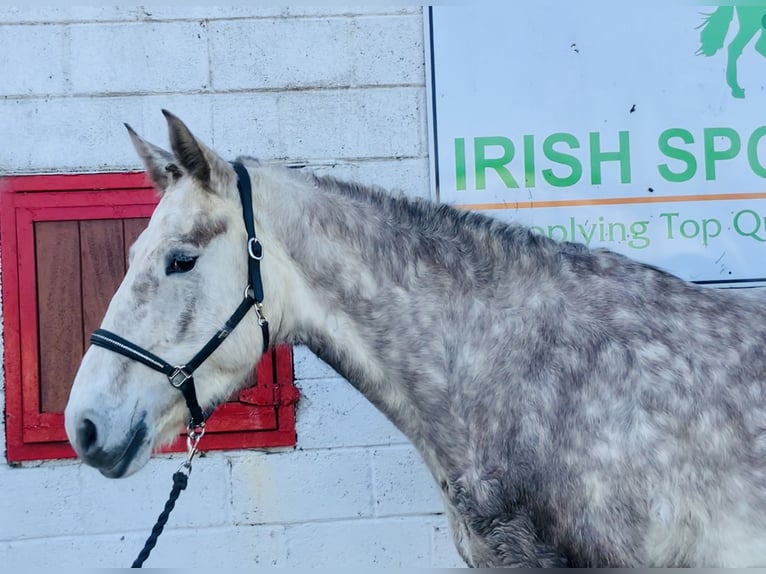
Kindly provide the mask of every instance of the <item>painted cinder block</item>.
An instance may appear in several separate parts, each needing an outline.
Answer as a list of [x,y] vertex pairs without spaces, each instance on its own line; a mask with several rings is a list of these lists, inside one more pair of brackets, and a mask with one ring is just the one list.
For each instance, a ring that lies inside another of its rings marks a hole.
[[[424,81],[424,53],[422,43],[422,21],[418,14],[398,16],[373,16],[361,18],[340,18],[260,19],[211,22],[209,26],[212,87],[216,90],[269,89],[303,87],[324,87],[370,85],[422,85]],[[289,38],[290,58],[285,57],[285,38]]]
[[228,156],[253,155],[266,159],[281,158],[296,160],[323,158],[383,158],[422,157],[428,154],[425,127],[425,95],[422,88],[408,88],[384,88],[317,90],[215,95],[213,99],[213,118],[215,147],[218,152]]
[[[144,563],[144,568],[183,568],[208,569],[219,572],[250,567],[272,567],[284,565],[286,554],[283,527],[267,527],[248,526],[196,529],[176,529],[168,526],[163,532],[149,557]],[[87,536],[64,536],[51,538],[5,542],[0,542],[0,561],[6,571],[27,571],[39,568],[72,568],[79,572],[83,568],[128,568],[142,549],[151,530],[148,526],[145,531],[125,531],[121,533]]]
[[[79,534],[87,535],[137,529],[149,531],[163,507],[172,486],[172,475],[183,460],[182,455],[160,457],[151,461],[140,473],[121,480],[108,480],[93,469],[74,462],[58,465],[47,465],[36,468],[3,468],[0,472],[0,483],[9,492],[29,494],[3,497],[0,525],[0,540],[11,540]],[[205,527],[222,525],[231,522],[228,486],[228,465],[225,459],[210,458],[196,460],[188,488],[183,492],[169,524],[190,527]]]
[[176,92],[202,90],[208,87],[209,71],[206,22],[163,22],[88,24],[76,24],[69,27],[71,53],[78,56],[68,60],[71,91],[76,94]]
[[[243,568],[256,567],[264,568],[284,566],[286,560],[285,529],[281,526],[228,526],[223,528],[187,529],[169,530],[160,540],[156,549],[145,563],[146,567],[170,568],[184,567],[203,568],[215,572],[237,571]],[[139,539],[138,549],[143,548],[143,540]]]
[[62,94],[66,89],[65,61],[67,57],[67,38],[65,28],[57,26],[1,26],[0,31],[0,54],[2,54],[2,73],[0,73],[0,96],[25,96],[35,94]]
[[328,449],[269,454],[259,453],[249,453],[240,457],[234,456],[231,461],[232,503],[233,520],[235,524],[293,523],[320,520],[372,516],[372,491],[369,455],[366,449]]
[[301,389],[301,398],[296,415],[296,430],[298,434],[298,443],[302,449],[365,446],[388,444],[408,444],[408,439],[397,430],[395,426],[360,393],[344,379],[333,378],[329,379],[307,380],[298,383]]
[[0,99],[0,124],[11,133],[25,134],[14,140],[14,145],[0,146],[0,172],[13,173],[140,170],[142,166],[122,123],[128,122],[145,138],[165,148],[169,148],[166,123],[160,111],[164,106],[185,119],[204,140],[212,132],[209,96],[203,95],[185,96],[167,96],[135,96],[90,98],[82,97],[64,98],[55,100],[39,99]]
[[454,540],[445,516],[429,520],[432,530],[431,546],[432,550],[432,561],[431,566],[435,568],[464,568],[467,566],[460,556],[455,546]]
[[14,145],[0,146],[0,169],[8,173],[20,173],[42,171],[58,172],[80,170],[95,170],[118,164],[132,163],[130,144],[115,144],[124,137],[124,127],[116,121],[116,117],[128,117],[139,114],[140,101],[121,98],[65,98],[54,101],[47,101],[42,99],[0,100],[0,124],[8,127],[9,133],[21,133],[25,136],[15,138]]
[[297,345],[293,347],[293,357],[294,373],[296,381],[301,381],[309,379],[328,379],[340,376],[329,365],[318,358],[305,346],[301,345]]
[[339,566],[348,567],[424,567],[430,565],[430,527],[422,521],[415,519],[400,518],[383,520],[360,520],[340,522],[319,523],[291,526],[285,531],[289,566],[302,568]]
[[420,455],[410,446],[384,447],[375,448],[372,453],[375,500],[375,512],[377,516],[412,514],[444,513],[444,506],[436,484]]

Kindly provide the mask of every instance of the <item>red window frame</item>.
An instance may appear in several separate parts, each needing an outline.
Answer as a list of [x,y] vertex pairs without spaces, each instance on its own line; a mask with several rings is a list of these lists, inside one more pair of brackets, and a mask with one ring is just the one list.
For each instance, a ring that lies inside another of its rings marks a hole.
[[[39,372],[39,345],[34,230],[34,222],[45,221],[145,218],[150,216],[159,200],[143,173],[95,174],[13,176],[0,179],[0,255],[2,263],[2,292],[7,460],[11,462],[76,457],[65,435],[63,412],[41,412]],[[283,345],[265,354],[257,369],[256,385],[240,392],[238,401],[225,403],[217,408],[208,422],[204,445],[205,450],[294,446],[296,442],[294,405],[299,395],[294,383],[291,348]],[[178,440],[163,452],[185,451],[184,438]]]

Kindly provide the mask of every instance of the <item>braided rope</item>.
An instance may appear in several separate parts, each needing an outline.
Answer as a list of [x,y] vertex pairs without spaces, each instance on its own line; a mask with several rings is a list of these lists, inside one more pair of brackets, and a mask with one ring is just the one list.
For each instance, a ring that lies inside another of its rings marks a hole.
[[165,526],[179,496],[181,491],[187,488],[188,480],[188,475],[180,470],[173,474],[173,486],[171,492],[163,510],[160,514],[143,548],[131,566],[131,568],[141,568],[144,562],[149,556]]

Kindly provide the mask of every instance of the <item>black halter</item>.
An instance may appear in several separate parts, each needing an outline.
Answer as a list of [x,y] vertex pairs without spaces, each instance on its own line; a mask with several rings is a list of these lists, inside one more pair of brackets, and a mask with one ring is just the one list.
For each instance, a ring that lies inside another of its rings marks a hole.
[[107,330],[99,329],[92,334],[90,340],[93,345],[100,346],[137,361],[167,376],[171,385],[181,391],[191,415],[190,430],[204,427],[206,416],[199,405],[194,384],[193,373],[221,344],[246,315],[250,308],[254,306],[263,337],[263,353],[269,348],[269,325],[263,314],[263,288],[260,270],[260,262],[263,257],[263,249],[255,234],[250,177],[244,165],[239,162],[231,162],[238,177],[238,188],[243,209],[245,227],[247,232],[248,282],[243,300],[221,329],[217,331],[192,359],[182,365],[174,366],[154,354]]

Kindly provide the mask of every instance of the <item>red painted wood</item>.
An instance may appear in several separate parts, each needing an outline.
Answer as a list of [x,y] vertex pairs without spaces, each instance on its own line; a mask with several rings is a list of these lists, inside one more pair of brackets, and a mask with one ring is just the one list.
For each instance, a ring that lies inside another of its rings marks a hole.
[[[26,209],[16,209],[17,233],[17,262],[20,324],[20,382],[21,414],[18,420],[22,430],[21,441],[25,442],[32,439],[26,436],[27,429],[34,429],[41,415],[38,343],[38,316],[36,262],[34,231],[35,222],[30,211]],[[16,382],[6,378],[6,390]]]
[[[108,291],[114,288],[117,274],[114,269],[107,269],[103,285],[89,285],[91,276],[100,277],[98,267],[111,265],[115,252],[122,252],[115,257],[124,260],[128,247],[146,224],[158,200],[142,173],[124,173],[5,177],[0,180],[0,255],[3,265],[3,310],[7,459],[11,461],[36,460],[73,457],[74,453],[66,441],[62,412],[41,412],[40,365],[37,292],[38,272],[36,261],[34,226],[68,226],[57,222],[80,222],[81,264],[85,278],[86,332],[101,313],[95,309],[106,300]],[[237,401],[224,404],[211,417],[202,447],[206,450],[291,446],[295,444],[293,399],[298,395],[293,383],[291,348],[281,347],[267,354],[257,370],[257,406]],[[93,234],[103,234],[114,222],[100,223],[92,220],[112,220],[126,219],[122,225],[122,246],[87,247],[98,243]],[[58,395],[42,399],[48,409],[54,403],[59,409],[64,400],[60,390]],[[185,440],[180,439],[166,451],[185,451]],[[262,405],[263,396],[279,398],[280,405]],[[39,276],[52,273],[41,260]],[[45,316],[50,310],[42,309],[42,321],[49,321]]]
[[207,431],[212,433],[221,432],[256,430],[262,431],[277,429],[275,406],[255,406],[242,403],[228,402],[218,407],[210,417]]
[[138,237],[148,224],[150,218],[132,218],[123,220],[123,233],[124,253],[125,267],[128,268],[128,257],[130,248]]
[[83,352],[82,323],[82,284],[81,279],[79,226],[77,221],[39,222],[35,225],[37,297],[40,354],[39,364],[40,411],[45,412],[62,412],[68,399],[70,384],[76,374]]
[[115,219],[148,217],[154,209],[155,204],[138,204],[134,205],[85,205],[32,207],[20,206],[27,209],[31,214],[32,218],[37,221],[75,221],[87,219]]
[[270,351],[263,355],[256,368],[255,372],[251,378],[251,385],[235,394],[235,396],[231,399],[243,403],[257,406],[259,405],[274,404],[274,364],[273,351]]
[[[6,450],[10,461],[13,452],[19,452],[23,447],[22,427],[23,419],[21,384],[12,384],[12,381],[21,381],[20,314],[16,214],[15,205],[15,195],[8,193],[0,193],[0,255],[2,263],[3,345],[4,349],[5,405],[6,416],[5,420]],[[4,178],[0,178],[1,186]]]
[[91,333],[100,326],[109,303],[125,275],[125,253],[123,233],[123,220],[100,220],[80,221],[79,228],[82,292],[82,337],[86,347]]
[[[284,430],[257,432],[211,433],[206,433],[200,445],[202,451],[208,451],[242,449],[259,449],[283,447],[290,447],[296,444],[294,425],[290,426],[283,425]],[[158,451],[162,453],[186,451],[186,436],[179,436],[176,442],[166,449]]]
[[39,443],[46,442],[67,441],[64,425],[64,416],[62,412],[56,413],[37,413],[35,417],[25,417],[23,437],[25,443]]
[[294,378],[292,348],[288,346],[282,346],[275,349],[275,383],[278,387],[278,395],[276,398],[277,403],[286,406],[291,405],[298,401],[299,397],[299,393],[297,388],[294,384]]
[[0,182],[0,192],[7,191],[13,193],[82,190],[92,191],[97,190],[139,189],[153,189],[144,172],[121,172],[119,173],[68,174],[6,176]]
[[275,364],[273,348],[262,356],[255,370],[255,378],[254,382],[260,386],[269,385],[274,385],[274,368]]
[[280,346],[275,351],[275,381],[278,385],[279,393],[277,411],[278,424],[280,429],[284,429],[284,440],[290,440],[293,445],[298,441],[295,429],[295,406],[300,396],[298,388],[294,384],[294,372],[292,346]]

